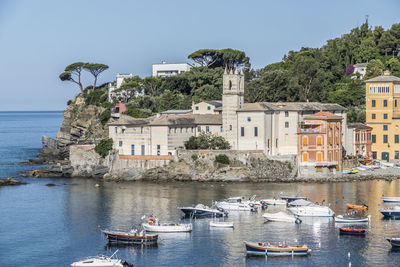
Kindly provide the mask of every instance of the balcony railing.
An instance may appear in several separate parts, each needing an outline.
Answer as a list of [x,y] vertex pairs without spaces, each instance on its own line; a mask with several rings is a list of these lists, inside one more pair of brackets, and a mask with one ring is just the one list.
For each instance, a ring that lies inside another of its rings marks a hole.
[[300,133],[322,133],[322,131],[320,129],[316,128],[300,128]]

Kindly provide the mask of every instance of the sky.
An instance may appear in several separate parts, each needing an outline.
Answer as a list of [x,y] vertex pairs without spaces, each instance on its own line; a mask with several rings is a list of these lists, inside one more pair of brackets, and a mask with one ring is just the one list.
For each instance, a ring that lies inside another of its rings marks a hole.
[[[204,0],[198,1],[180,0],[158,1],[154,0],[136,1],[111,0],[107,1],[71,0],[0,0],[0,111],[27,110],[64,110],[68,100],[73,98],[80,92],[76,84],[60,81],[58,77],[67,65],[77,61],[104,63],[111,67],[100,75],[98,84],[115,80],[116,73],[130,73],[143,77],[150,76],[152,64],[159,63],[164,60],[168,63],[181,62],[192,63],[186,58],[190,53],[203,48],[232,48],[242,50],[249,56],[253,68],[260,68],[280,60],[289,50],[297,50],[303,47],[321,47],[328,40],[338,37],[364,22],[367,14],[371,26],[382,26],[387,30],[392,24],[400,22],[400,0],[374,0],[332,1],[310,0],[306,1],[230,0]],[[84,87],[92,84],[92,79],[88,73],[84,80]]]

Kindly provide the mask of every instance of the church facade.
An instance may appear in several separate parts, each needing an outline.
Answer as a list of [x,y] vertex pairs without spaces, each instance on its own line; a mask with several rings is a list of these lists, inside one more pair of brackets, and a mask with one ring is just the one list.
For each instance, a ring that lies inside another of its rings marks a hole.
[[179,148],[184,147],[184,142],[192,136],[197,136],[202,132],[209,132],[213,134],[223,136],[231,145],[231,150],[253,151],[262,152],[268,155],[296,155],[298,151],[298,127],[305,117],[321,111],[329,112],[343,118],[342,136],[346,134],[347,126],[346,109],[338,104],[333,104],[314,102],[270,102],[244,103],[245,86],[243,73],[236,70],[225,70],[223,77],[223,87],[222,100],[206,101],[192,105],[192,110],[172,110],[160,113],[147,119],[137,119],[122,114],[120,118],[108,124],[109,128],[109,136],[114,140],[114,148],[119,150],[120,155],[142,156],[149,155],[159,156],[173,154]]

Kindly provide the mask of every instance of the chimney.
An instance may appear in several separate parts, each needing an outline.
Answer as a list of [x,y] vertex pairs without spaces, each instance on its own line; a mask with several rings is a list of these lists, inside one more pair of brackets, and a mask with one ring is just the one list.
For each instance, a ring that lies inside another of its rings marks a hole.
[[391,74],[392,73],[388,70],[385,70],[383,73],[384,76],[390,76]]

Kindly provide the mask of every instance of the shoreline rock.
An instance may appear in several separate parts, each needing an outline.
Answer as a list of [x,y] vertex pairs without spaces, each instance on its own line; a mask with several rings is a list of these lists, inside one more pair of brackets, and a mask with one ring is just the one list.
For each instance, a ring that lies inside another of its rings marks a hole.
[[8,178],[0,179],[0,186],[11,186],[18,185],[27,184],[26,182],[22,182],[11,177],[6,177]]

